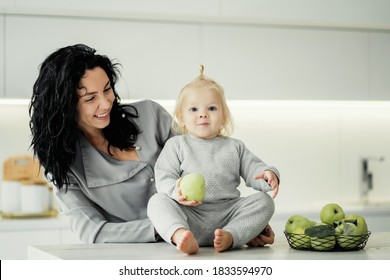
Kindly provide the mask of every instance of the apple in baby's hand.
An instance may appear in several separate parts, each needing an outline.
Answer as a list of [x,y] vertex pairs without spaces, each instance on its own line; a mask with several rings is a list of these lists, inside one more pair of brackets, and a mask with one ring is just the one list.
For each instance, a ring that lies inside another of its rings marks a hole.
[[205,180],[203,176],[201,174],[195,173],[190,173],[185,175],[185,176],[181,178],[180,183],[181,192],[186,198],[186,200],[191,201],[203,202],[206,192],[205,184]]
[[345,214],[341,206],[335,203],[329,203],[324,206],[321,210],[320,214],[320,218],[322,222],[332,226],[334,226],[334,223],[343,219],[344,219],[345,215]]

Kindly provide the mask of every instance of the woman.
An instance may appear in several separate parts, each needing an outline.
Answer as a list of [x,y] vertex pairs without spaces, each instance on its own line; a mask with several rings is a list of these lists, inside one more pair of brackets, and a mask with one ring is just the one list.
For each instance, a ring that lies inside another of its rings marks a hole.
[[[159,238],[146,214],[147,204],[150,198],[156,191],[154,180],[154,166],[164,144],[173,134],[170,128],[171,116],[164,108],[152,101],[147,100],[125,105],[120,104],[120,99],[115,89],[118,75],[118,64],[113,63],[108,57],[97,54],[95,50],[85,45],[80,44],[62,48],[49,55],[41,65],[38,77],[33,88],[33,94],[29,108],[32,137],[31,147],[45,170],[45,174],[56,186],[55,193],[61,213],[69,217],[72,230],[78,234],[80,239],[86,243],[117,242],[153,242]],[[268,227],[269,232],[252,241],[251,246],[260,246],[273,242],[274,236],[272,230]]]

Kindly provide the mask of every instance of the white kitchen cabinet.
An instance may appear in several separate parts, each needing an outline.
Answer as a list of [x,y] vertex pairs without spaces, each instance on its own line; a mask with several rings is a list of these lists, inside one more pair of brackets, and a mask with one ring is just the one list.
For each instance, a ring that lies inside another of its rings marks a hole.
[[24,231],[14,231],[0,232],[0,259],[27,259],[27,246],[34,244],[60,244],[60,230],[34,230],[28,231],[22,230]]
[[[367,32],[358,32],[350,30],[326,30],[298,28],[264,27],[248,26],[204,26],[203,39],[205,59],[208,63],[208,69],[212,77],[216,77],[227,90],[226,94],[229,99],[242,97],[244,99],[285,99],[292,100],[296,99],[343,100],[368,99],[368,59],[369,53],[368,44],[369,40]],[[220,69],[223,64],[225,69]]]
[[383,100],[390,100],[390,37],[390,32],[382,33],[377,33],[375,32],[370,34],[370,67],[369,71],[370,75],[369,79],[370,83],[370,92],[371,94],[370,99]]
[[284,23],[274,24],[258,19],[246,19],[242,16],[230,20],[217,14],[209,18],[205,15],[197,17],[163,16],[137,16],[113,12],[109,14],[85,14],[81,11],[77,14],[52,15],[36,10],[29,14],[17,13],[3,14],[0,26],[0,61],[4,67],[0,72],[0,82],[3,87],[0,97],[13,98],[30,98],[33,84],[38,74],[38,67],[45,57],[58,48],[77,43],[85,43],[97,49],[99,53],[105,54],[121,63],[122,76],[116,89],[123,99],[174,99],[182,87],[198,74],[198,64],[205,64],[206,74],[222,84],[229,99],[350,100],[390,100],[390,82],[387,78],[390,74],[390,38],[389,27],[383,29],[350,27],[322,25],[308,22],[301,25]]
[[5,58],[7,70],[5,74],[6,84],[6,97],[15,98],[31,98],[33,84],[37,78],[39,66],[48,55],[59,48],[79,43],[83,43],[97,49],[99,53],[108,56],[121,64],[120,70],[122,75],[116,88],[120,96],[125,99],[141,99],[145,98],[158,99],[174,99],[181,87],[195,76],[200,63],[200,42],[199,26],[195,24],[163,22],[143,21],[115,19],[106,19],[71,17],[52,17],[11,15],[6,17],[6,35],[5,42],[7,54]]
[[11,260],[12,259],[27,259],[27,250],[28,246],[33,245],[65,244],[79,244],[81,243],[73,232],[69,228],[67,220],[62,217],[58,217],[56,218],[22,219],[0,219],[0,259],[4,260],[5,259]]

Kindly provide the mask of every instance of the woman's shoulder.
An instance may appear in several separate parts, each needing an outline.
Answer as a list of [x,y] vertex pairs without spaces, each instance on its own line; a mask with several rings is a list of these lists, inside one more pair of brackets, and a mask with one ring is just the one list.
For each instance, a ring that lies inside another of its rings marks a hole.
[[171,118],[171,116],[169,113],[162,105],[155,101],[148,99],[144,99],[146,100],[142,100],[130,103],[123,105],[130,105],[131,107],[136,109],[139,117],[148,119],[153,118],[158,122],[162,119]]
[[148,110],[152,109],[156,110],[157,109],[163,109],[162,105],[161,105],[155,101],[148,99],[143,99],[145,100],[141,100],[126,104],[124,105],[129,105],[135,108],[140,111],[144,110]]

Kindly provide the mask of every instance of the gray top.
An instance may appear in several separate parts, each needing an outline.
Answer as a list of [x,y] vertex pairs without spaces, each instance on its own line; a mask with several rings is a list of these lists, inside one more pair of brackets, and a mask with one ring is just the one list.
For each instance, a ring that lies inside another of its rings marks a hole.
[[189,173],[198,173],[204,176],[206,183],[206,194],[204,202],[211,202],[221,200],[236,198],[240,196],[238,188],[241,178],[246,182],[246,185],[260,191],[270,191],[271,187],[263,180],[255,180],[254,177],[262,171],[267,170],[273,171],[279,179],[279,171],[274,167],[266,164],[251,152],[249,151],[241,140],[227,137],[218,137],[210,139],[203,139],[194,137],[189,134],[174,137],[168,140],[156,163],[155,170],[157,188],[158,192],[163,192],[174,198],[178,198],[175,188],[177,179]]
[[72,230],[76,232],[81,240],[86,243],[115,242],[119,243],[130,242],[150,242],[155,241],[154,228],[146,214],[148,200],[156,191],[154,179],[154,165],[165,143],[173,134],[170,128],[171,122],[171,116],[161,105],[149,100],[131,103],[138,111],[140,117],[134,119],[141,131],[137,139],[136,148],[140,161],[124,161],[116,160],[94,148],[81,133],[77,144],[75,161],[70,170],[70,183],[67,192],[55,190],[55,194],[59,205],[60,212],[69,217]]

